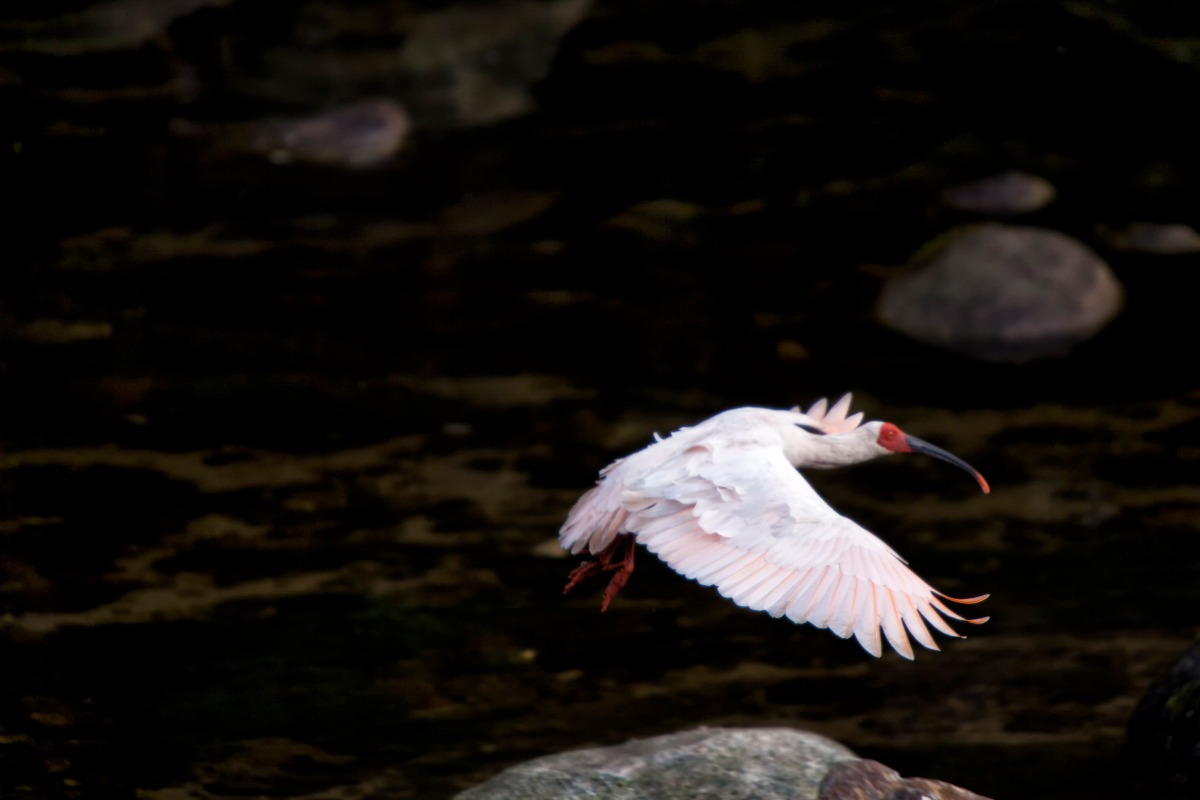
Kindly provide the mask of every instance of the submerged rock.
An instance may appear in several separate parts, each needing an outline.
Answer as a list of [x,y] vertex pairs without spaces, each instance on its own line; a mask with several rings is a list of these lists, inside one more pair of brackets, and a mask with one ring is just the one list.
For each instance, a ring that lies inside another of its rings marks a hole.
[[333,98],[370,94],[397,98],[418,130],[449,130],[496,124],[536,110],[535,86],[546,79],[562,39],[585,18],[594,0],[481,0],[469,3],[385,3],[337,4],[303,3],[298,21],[291,21],[294,11],[282,15],[275,35],[253,39],[226,64],[212,66],[200,76],[231,94],[262,106],[300,108],[320,106]]
[[855,758],[852,752],[838,743],[817,734],[789,729],[699,729],[607,747],[575,751],[540,758],[507,769],[488,781],[459,794],[455,800],[568,800],[603,797],[607,800],[673,799],[770,800],[815,800],[820,783],[833,764]]
[[1129,722],[1125,755],[1133,781],[1144,790],[1156,790],[1169,797],[1200,798],[1200,643],[1190,649],[1140,700]]
[[952,187],[942,191],[942,199],[945,204],[958,210],[999,215],[1028,213],[1043,208],[1055,199],[1056,191],[1053,185],[1043,178],[1019,171],[1010,171]]
[[411,128],[410,120],[404,109],[394,102],[384,99],[368,99],[324,113],[306,117],[272,121],[262,124],[251,145],[255,151],[265,154],[276,163],[299,161],[321,164],[367,167],[385,162],[397,153],[402,146]]
[[529,89],[545,78],[561,38],[584,18],[593,0],[494,0],[484,3],[451,5],[422,13],[394,59],[401,74],[411,83],[404,100],[423,126],[456,128],[490,124],[529,112],[536,106]]
[[1108,265],[1082,243],[1062,233],[1044,229],[985,223],[957,227],[929,243],[911,258],[907,270],[886,282],[876,312],[881,323],[917,340],[988,360],[1016,362],[1061,354],[1093,336],[1118,313],[1123,301],[1123,289]]
[[1193,228],[1185,224],[1162,224],[1146,222],[1136,222],[1118,229],[1099,228],[1099,233],[1108,245],[1116,250],[1141,252],[1159,255],[1180,255],[1200,252],[1200,234]]
[[876,761],[861,759],[842,762],[834,765],[820,787],[819,800],[989,800],[984,797],[949,783],[922,778],[901,778],[899,773]]
[[330,166],[365,168],[377,166],[391,159],[404,145],[412,126],[406,110],[389,99],[368,99],[311,116],[269,119],[254,122],[197,124],[183,119],[172,120],[171,129],[177,136],[204,141],[219,151],[259,154],[276,164],[300,162]]
[[[101,0],[100,2],[63,4],[44,3],[45,16],[37,19],[24,19],[0,20],[0,52],[14,51],[69,56],[91,53],[134,50],[165,36],[172,24],[206,7],[223,7],[231,4],[232,0]],[[57,5],[83,6],[77,9],[55,15]]]

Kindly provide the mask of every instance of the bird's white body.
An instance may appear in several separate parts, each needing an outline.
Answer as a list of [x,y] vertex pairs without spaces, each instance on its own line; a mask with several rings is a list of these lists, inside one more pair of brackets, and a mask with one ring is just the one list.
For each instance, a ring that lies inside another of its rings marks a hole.
[[955,458],[882,422],[860,423],[862,414],[848,416],[849,394],[827,411],[823,399],[806,412],[737,407],[679,431],[607,466],[598,483],[575,504],[560,532],[560,544],[572,553],[609,551],[620,536],[631,536],[682,575],[711,586],[740,605],[827,629],[844,638],[852,635],[873,656],[881,653],[880,630],[895,650],[908,659],[914,656],[906,631],[928,648],[939,649],[924,622],[949,635],[958,636],[940,615],[963,620],[886,543],[827,505],[795,468],[828,468],[865,461],[892,452],[907,451],[910,441],[939,457]]

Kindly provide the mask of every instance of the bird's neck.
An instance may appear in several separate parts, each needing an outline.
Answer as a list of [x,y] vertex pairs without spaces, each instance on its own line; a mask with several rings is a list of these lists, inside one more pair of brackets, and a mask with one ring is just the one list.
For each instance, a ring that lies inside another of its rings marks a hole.
[[788,453],[789,461],[798,468],[814,468],[821,469],[834,468],[868,461],[887,453],[876,445],[873,434],[860,429],[846,434],[833,434],[811,439],[804,448]]

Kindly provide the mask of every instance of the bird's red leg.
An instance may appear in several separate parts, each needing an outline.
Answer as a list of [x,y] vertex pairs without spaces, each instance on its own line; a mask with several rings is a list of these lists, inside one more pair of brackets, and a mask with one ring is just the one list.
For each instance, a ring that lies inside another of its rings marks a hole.
[[605,612],[612,600],[629,579],[634,569],[634,562],[636,543],[635,537],[631,535],[621,537],[626,540],[626,549],[625,556],[619,564],[605,564],[605,571],[616,569],[616,573],[611,580],[603,596],[601,611]]
[[601,570],[599,562],[589,560],[583,562],[569,573],[568,578],[568,582],[564,588],[563,593],[564,595],[570,592],[573,588],[593,574]]
[[[606,610],[615,596],[627,583],[634,569],[634,560],[637,540],[631,535],[621,535],[600,552],[595,554],[595,559],[583,562],[569,573],[568,582],[564,589],[564,595],[592,575],[602,572],[616,571],[604,593],[601,608],[602,612]],[[625,546],[625,553],[621,560],[614,563],[613,560],[618,548]]]
[[568,582],[562,593],[567,594],[576,586],[592,575],[612,568],[610,562],[623,537],[618,537],[603,550],[595,554],[595,560],[588,560],[583,562],[569,573]]

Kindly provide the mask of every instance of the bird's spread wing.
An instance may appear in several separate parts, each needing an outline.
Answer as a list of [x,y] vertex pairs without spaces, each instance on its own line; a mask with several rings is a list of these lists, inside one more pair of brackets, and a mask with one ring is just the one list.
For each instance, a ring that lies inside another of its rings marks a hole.
[[[683,428],[666,438],[654,434],[655,443],[629,456],[615,461],[602,470],[596,486],[587,492],[576,502],[559,534],[560,545],[574,555],[585,550],[592,553],[601,552],[611,544],[617,535],[628,530],[624,525],[628,513],[623,507],[621,497],[626,488],[625,475],[650,473],[677,452],[674,448],[662,445],[669,441],[678,441],[686,448],[686,440],[702,441],[715,421],[726,415],[719,415],[690,428]],[[807,417],[807,422],[827,434],[845,433],[857,428],[863,419],[862,411],[848,416],[853,396],[848,392],[831,406],[822,397],[805,412],[798,406],[791,410]],[[743,431],[744,439],[754,440],[755,430]]]
[[776,447],[741,444],[727,448],[697,444],[661,464],[659,468],[625,487],[621,495],[622,527],[679,573],[711,586],[740,605],[828,629],[845,639],[852,634],[865,649],[877,657],[881,651],[880,630],[897,652],[911,660],[913,652],[908,633],[927,648],[939,650],[925,623],[948,635],[959,636],[940,615],[971,622],[948,608],[935,590],[916,575],[888,545],[826,504]]
[[592,553],[601,552],[613,542],[617,535],[627,530],[624,525],[629,513],[621,505],[621,495],[625,488],[620,479],[612,475],[625,460],[618,459],[602,470],[597,485],[582,495],[572,508],[559,533],[559,544],[573,555],[586,550]]

